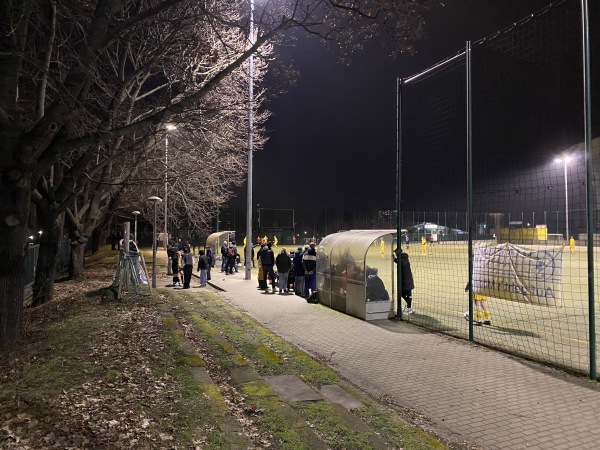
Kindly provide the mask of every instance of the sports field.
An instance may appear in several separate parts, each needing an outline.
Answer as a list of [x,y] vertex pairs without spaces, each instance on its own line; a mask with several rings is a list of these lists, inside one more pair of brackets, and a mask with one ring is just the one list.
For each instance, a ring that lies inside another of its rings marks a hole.
[[[474,327],[474,340],[480,343],[531,359],[546,362],[584,373],[589,373],[589,332],[587,248],[577,246],[573,252],[565,246],[562,261],[562,291],[563,303],[561,307],[547,307],[489,297],[488,303],[491,314],[492,326]],[[468,280],[468,251],[466,243],[437,243],[428,246],[425,253],[421,245],[411,245],[407,252],[410,258],[415,284],[413,295],[413,314],[402,317],[407,321],[437,331],[468,339],[468,324],[463,315],[468,309],[468,293],[464,291]],[[596,300],[595,310],[597,316],[600,310]],[[600,262],[596,256],[594,266]],[[598,292],[597,283],[594,291]]]

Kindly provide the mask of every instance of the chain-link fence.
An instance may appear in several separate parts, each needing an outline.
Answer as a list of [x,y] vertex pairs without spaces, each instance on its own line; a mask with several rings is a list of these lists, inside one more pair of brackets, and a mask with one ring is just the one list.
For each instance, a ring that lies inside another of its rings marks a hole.
[[[467,43],[465,50],[414,76],[399,80],[398,98],[399,126],[399,227],[409,238],[409,249],[416,287],[413,293],[413,314],[405,318],[416,324],[488,345],[520,356],[554,364],[595,377],[597,370],[595,317],[600,309],[594,293],[597,288],[594,266],[599,241],[596,227],[600,144],[598,114],[600,110],[599,70],[600,2],[562,0],[487,38]],[[586,19],[589,23],[589,41],[586,37]]]

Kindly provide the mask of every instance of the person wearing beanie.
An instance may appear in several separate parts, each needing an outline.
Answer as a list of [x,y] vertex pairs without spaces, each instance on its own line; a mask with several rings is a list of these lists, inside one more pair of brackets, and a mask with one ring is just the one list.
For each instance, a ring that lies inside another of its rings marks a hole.
[[302,264],[305,272],[304,277],[304,298],[308,299],[311,293],[316,293],[316,262],[317,256],[315,248],[316,244],[313,242],[311,242],[308,249],[304,253],[302,259]]
[[398,250],[400,253],[401,275],[401,297],[405,300],[406,304],[404,311],[407,314],[412,314],[412,291],[414,288],[414,282],[410,264],[408,254],[403,252],[401,248],[394,249],[394,262],[398,264]]
[[304,289],[304,269],[302,263],[303,250],[301,246],[299,246],[293,258],[293,264],[294,286],[294,291],[295,295],[302,296]]
[[268,277],[270,277],[272,285],[272,293],[275,293],[276,289],[274,268],[275,260],[274,252],[271,248],[273,243],[269,242],[263,247],[261,255],[262,266],[263,270],[264,278],[264,290],[268,290],[267,283]]

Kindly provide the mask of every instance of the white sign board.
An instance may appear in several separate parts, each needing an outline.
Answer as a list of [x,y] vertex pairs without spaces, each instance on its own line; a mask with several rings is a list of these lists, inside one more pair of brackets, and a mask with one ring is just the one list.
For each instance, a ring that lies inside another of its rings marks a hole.
[[542,249],[530,249],[507,243],[497,245],[477,244],[474,254],[473,279],[473,293],[482,295],[544,306],[562,306],[562,257],[564,246],[556,247],[546,247]]

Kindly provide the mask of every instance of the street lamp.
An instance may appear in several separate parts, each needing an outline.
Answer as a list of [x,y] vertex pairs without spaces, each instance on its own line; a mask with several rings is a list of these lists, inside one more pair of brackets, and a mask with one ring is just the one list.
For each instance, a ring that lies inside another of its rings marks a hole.
[[[164,235],[163,239],[164,249],[167,250],[168,232],[168,210],[167,193],[168,185],[167,181],[168,167],[168,131],[173,131],[177,129],[176,125],[171,124],[167,124],[166,127],[167,132],[165,135],[165,163],[164,186]],[[167,265],[170,267],[170,264]]]
[[133,213],[135,217],[134,234],[134,240],[137,246],[138,241],[137,240],[137,223],[138,217],[141,213],[141,212],[136,210],[136,211],[131,212]]
[[569,234],[569,225],[568,194],[568,190],[567,167],[568,163],[572,158],[566,154],[564,157],[555,159],[555,162],[560,163],[564,163],[564,172],[565,194],[565,210],[566,232],[566,241],[568,241],[570,237]]
[[157,210],[157,204],[162,202],[162,199],[156,196],[153,196],[148,198],[149,201],[153,202],[154,206],[153,225],[153,241],[152,245],[153,251],[152,274],[152,288],[156,288],[156,263],[157,241],[156,232]]
[[[247,198],[247,209],[246,234],[247,240],[250,240],[252,235],[252,193],[253,165],[252,161],[253,157],[253,73],[254,69],[253,52],[251,52],[249,56],[248,97],[248,143]],[[255,42],[254,31],[254,0],[250,0],[249,35],[249,45],[251,49]],[[245,273],[244,280],[251,280],[251,259],[252,245],[246,245],[245,254]]]

